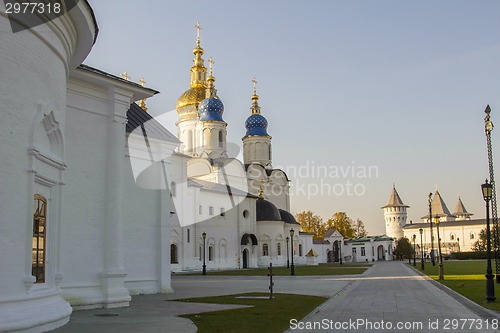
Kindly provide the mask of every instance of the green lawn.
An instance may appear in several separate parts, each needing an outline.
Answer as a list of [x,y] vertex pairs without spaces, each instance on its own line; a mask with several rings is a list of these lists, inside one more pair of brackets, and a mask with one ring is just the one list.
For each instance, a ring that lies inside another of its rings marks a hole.
[[[495,286],[497,298],[497,302],[493,303],[485,303],[486,289],[486,280],[485,276],[486,268],[486,260],[464,260],[460,261],[443,261],[444,280],[438,281],[439,268],[438,263],[434,266],[429,262],[425,262],[425,268],[423,272],[427,275],[453,290],[468,298],[478,304],[492,310],[500,311],[500,285],[495,282]],[[417,262],[417,267],[420,271],[420,262]],[[493,260],[493,271],[495,270]]]
[[199,333],[231,332],[246,333],[265,332],[267,333],[282,332],[289,328],[289,321],[293,318],[300,320],[301,319],[325,301],[327,298],[312,296],[284,294],[274,294],[274,299],[238,299],[237,296],[270,296],[266,293],[246,293],[248,294],[185,299],[179,301],[208,303],[231,304],[251,305],[251,308],[217,311],[198,314],[187,315],[181,316],[193,321],[198,328]]
[[[333,264],[329,265],[325,264],[326,265],[310,266],[295,266],[295,274],[298,276],[332,275],[342,275],[361,274],[372,265],[368,264],[345,264],[341,265],[337,264]],[[236,270],[214,271],[207,271],[207,275],[228,276],[267,276],[270,270],[263,268],[258,269],[242,269]],[[285,276],[290,275],[290,269],[283,267],[273,267],[273,273],[277,276]],[[195,273],[187,273],[190,275],[198,275],[202,272],[197,272]]]

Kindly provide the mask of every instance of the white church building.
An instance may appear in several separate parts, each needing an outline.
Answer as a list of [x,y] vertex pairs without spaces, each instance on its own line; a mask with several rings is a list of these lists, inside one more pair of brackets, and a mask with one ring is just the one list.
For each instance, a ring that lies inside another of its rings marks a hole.
[[267,133],[268,122],[262,114],[254,78],[254,89],[250,105],[250,113],[244,124],[247,132],[242,139],[243,153],[240,157],[238,145],[226,141],[228,125],[224,120],[224,105],[216,89],[211,58],[209,69],[205,67],[203,56],[204,50],[201,46],[199,24],[198,37],[193,52],[194,56],[193,65],[190,70],[190,86],[179,98],[175,106],[178,114],[177,129],[179,147],[172,156],[172,173],[170,185],[174,206],[171,236],[171,271],[200,271],[205,263],[207,270],[261,267],[267,267],[271,261],[276,266],[285,265],[293,249],[296,264],[305,263],[307,253],[312,247],[312,236],[299,232],[299,225],[290,212],[289,179],[282,170],[273,168],[271,136]]
[[170,243],[170,204],[167,190],[147,190],[136,185],[129,155],[129,143],[146,138],[131,132],[147,122],[157,130],[150,141],[158,140],[168,147],[169,133],[133,102],[156,95],[157,91],[81,64],[90,52],[99,31],[91,6],[85,1],[78,1],[75,7],[60,17],[41,25],[13,33],[12,26],[30,27],[22,16],[10,18],[0,10],[0,98],[2,120],[0,124],[0,209],[2,213],[0,239],[0,332],[41,332],[65,325],[74,309],[127,307],[133,294],[171,292],[169,251]]

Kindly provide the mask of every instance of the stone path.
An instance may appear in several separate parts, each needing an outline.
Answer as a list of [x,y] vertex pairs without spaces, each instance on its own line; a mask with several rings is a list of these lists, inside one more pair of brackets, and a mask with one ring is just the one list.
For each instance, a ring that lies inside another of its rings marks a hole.
[[350,279],[352,283],[301,321],[297,323],[293,322],[288,332],[465,332],[499,332],[491,327],[498,328],[499,320],[498,315],[484,309],[424,276],[412,268],[401,262],[378,262],[364,276]]

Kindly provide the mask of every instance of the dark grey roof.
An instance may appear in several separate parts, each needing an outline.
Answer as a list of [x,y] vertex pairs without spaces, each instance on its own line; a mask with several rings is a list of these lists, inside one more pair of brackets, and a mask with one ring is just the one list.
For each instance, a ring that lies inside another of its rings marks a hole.
[[313,244],[330,244],[330,241],[328,240],[317,240],[313,239]]
[[[455,216],[451,214],[447,207],[438,190],[436,190],[431,206],[432,212],[432,216],[433,218],[438,217],[451,217]],[[426,216],[422,217],[422,219],[428,219],[429,215],[427,214]]]
[[343,237],[344,237],[341,232],[336,229],[337,228],[332,228],[330,229],[325,233],[324,238],[330,237],[335,231],[338,231],[342,236]]
[[[439,225],[443,227],[452,226],[467,226],[482,225],[486,225],[486,219],[476,219],[472,220],[467,220],[449,221],[445,221],[439,222]],[[429,228],[430,224],[427,222],[421,222],[423,223],[419,223],[407,224],[402,228],[406,230],[424,228]],[[433,223],[434,228],[436,224],[435,222],[434,222]]]
[[314,233],[309,232],[299,231],[299,234],[302,235],[314,235]]
[[395,186],[393,186],[393,189],[390,196],[388,204],[380,208],[397,207],[410,207],[403,203],[396,189],[395,190]]
[[127,113],[126,133],[132,133],[136,128],[140,126],[142,127],[141,132],[143,135],[152,138],[159,139],[170,142],[177,143],[181,143],[178,139],[157,121],[148,113],[146,112],[135,103],[132,103]]
[[460,197],[460,195],[457,203],[455,207],[455,210],[453,214],[457,216],[465,216],[467,217],[473,215],[467,211]]
[[282,219],[285,223],[294,224],[300,225],[296,220],[293,215],[289,212],[285,210],[281,209],[278,209],[282,218]]
[[282,218],[278,209],[274,204],[264,199],[260,198],[256,201],[257,222],[258,221],[282,221]]
[[159,93],[160,92],[153,89],[141,86],[140,84],[132,81],[126,80],[120,77],[106,72],[96,68],[90,66],[88,65],[82,64],[77,67],[80,69],[100,75],[111,79],[119,81],[123,83],[127,84],[143,89],[148,90],[154,94],[154,95]]
[[348,240],[350,241],[348,242],[368,242],[372,240],[375,241],[385,241],[392,240],[392,238],[384,234],[385,235],[369,236],[364,236]]

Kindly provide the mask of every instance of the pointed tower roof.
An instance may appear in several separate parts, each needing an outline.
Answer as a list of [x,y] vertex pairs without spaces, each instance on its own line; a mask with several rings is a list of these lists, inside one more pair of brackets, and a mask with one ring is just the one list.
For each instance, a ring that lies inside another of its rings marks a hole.
[[460,197],[460,195],[453,214],[457,216],[469,217],[470,216],[474,214],[468,212],[465,207]]
[[[440,194],[437,188],[433,198],[431,206],[432,212],[432,217],[451,217],[455,216],[451,214]],[[428,219],[430,215],[425,215],[427,216],[422,217],[422,219]]]
[[389,200],[388,204],[380,208],[399,207],[411,207],[406,205],[402,202],[402,201],[395,187],[395,185],[393,185],[393,189],[391,194]]

